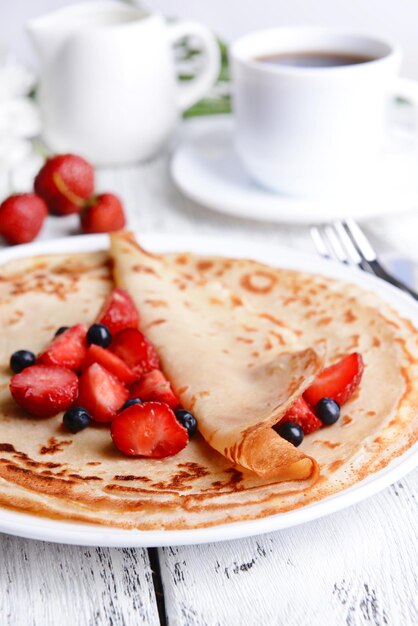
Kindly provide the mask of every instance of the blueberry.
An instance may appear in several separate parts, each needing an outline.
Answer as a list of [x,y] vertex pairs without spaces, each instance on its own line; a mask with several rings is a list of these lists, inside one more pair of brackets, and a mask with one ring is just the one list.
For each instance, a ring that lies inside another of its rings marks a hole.
[[335,423],[340,417],[340,405],[334,400],[325,396],[324,398],[320,399],[316,405],[315,410],[316,415],[324,425],[331,425]]
[[119,410],[119,412],[120,412],[130,407],[131,406],[138,404],[142,404],[142,400],[139,398],[130,398],[132,399],[128,399]]
[[193,436],[196,431],[197,427],[197,423],[196,419],[193,414],[186,410],[179,410],[175,411],[176,418],[181,425],[187,429],[189,437]]
[[279,435],[297,447],[301,444],[304,438],[304,434],[302,428],[298,424],[291,422],[283,422],[274,428]]
[[35,354],[33,352],[26,350],[18,350],[11,355],[10,362],[10,366],[13,372],[18,373],[22,371],[26,368],[35,364],[36,358]]
[[107,326],[103,325],[104,324],[95,323],[88,329],[87,336],[87,341],[88,345],[93,344],[106,348],[110,345],[112,340],[112,336]]
[[65,331],[69,329],[69,327],[67,326],[61,326],[63,327],[59,327],[55,333],[54,336],[58,336],[65,332]]
[[91,417],[88,411],[84,408],[80,406],[73,406],[64,413],[63,420],[64,425],[70,432],[75,433],[79,432],[91,424]]

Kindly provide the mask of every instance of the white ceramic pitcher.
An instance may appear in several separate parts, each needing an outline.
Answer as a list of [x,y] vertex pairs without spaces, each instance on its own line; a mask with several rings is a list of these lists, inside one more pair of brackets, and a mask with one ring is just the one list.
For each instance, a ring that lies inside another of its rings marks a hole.
[[[73,5],[36,19],[28,23],[28,30],[40,59],[40,81],[37,94],[43,121],[43,136],[49,148],[56,152],[75,152],[84,156],[98,165],[126,163],[145,160],[154,155],[169,139],[180,113],[199,100],[216,81],[220,66],[219,50],[215,38],[206,27],[194,22],[167,23],[160,15],[146,13],[143,9],[113,1],[101,1]],[[193,80],[180,84],[176,81],[172,44],[189,34],[201,40],[206,57],[206,64],[200,75]]]

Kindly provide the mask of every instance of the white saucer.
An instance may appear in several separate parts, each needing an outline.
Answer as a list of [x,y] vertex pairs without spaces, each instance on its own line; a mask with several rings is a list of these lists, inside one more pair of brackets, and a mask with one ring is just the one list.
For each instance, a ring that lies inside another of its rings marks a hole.
[[171,164],[171,172],[175,182],[187,197],[211,209],[239,217],[265,221],[292,223],[318,223],[349,216],[360,220],[383,214],[395,213],[418,208],[418,151],[414,135],[404,130],[397,132],[396,142],[382,152],[378,160],[362,180],[352,181],[336,195],[320,198],[298,198],[275,194],[266,190],[251,180],[243,168],[235,152],[233,139],[234,123],[232,116],[214,116],[187,121],[184,125],[184,140],[173,156]]

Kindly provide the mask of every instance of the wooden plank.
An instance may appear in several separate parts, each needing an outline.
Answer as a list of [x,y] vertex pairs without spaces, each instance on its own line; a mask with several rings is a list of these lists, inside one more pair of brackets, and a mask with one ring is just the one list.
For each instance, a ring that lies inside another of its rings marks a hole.
[[160,550],[160,556],[168,623],[175,626],[244,625],[331,626],[380,626],[391,625],[414,626],[418,624],[418,470],[374,498],[334,515],[288,530],[244,540],[199,546],[173,547]]
[[0,626],[136,626],[141,624],[159,626],[159,621],[147,551],[143,549],[112,549],[69,546],[22,539],[0,534]]

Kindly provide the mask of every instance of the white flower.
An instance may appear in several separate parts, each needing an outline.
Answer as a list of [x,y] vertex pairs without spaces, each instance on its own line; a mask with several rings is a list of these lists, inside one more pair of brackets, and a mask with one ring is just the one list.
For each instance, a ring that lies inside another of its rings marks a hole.
[[34,89],[36,82],[36,78],[35,74],[23,65],[15,60],[11,54],[7,50],[0,48],[0,100],[6,100],[18,97],[26,96]]
[[[6,100],[0,100],[0,137],[6,134],[14,137],[25,138],[32,138],[37,136],[40,132],[40,117],[38,107],[32,99],[22,97],[16,98],[17,97]],[[0,81],[0,93],[2,87]]]
[[29,95],[33,90],[36,83],[36,76],[28,69],[19,63],[9,54],[4,50],[0,50],[0,171],[8,173],[11,180],[15,167],[21,167],[25,160],[33,160],[33,148],[31,140],[40,134],[41,126],[39,110],[35,102]]

